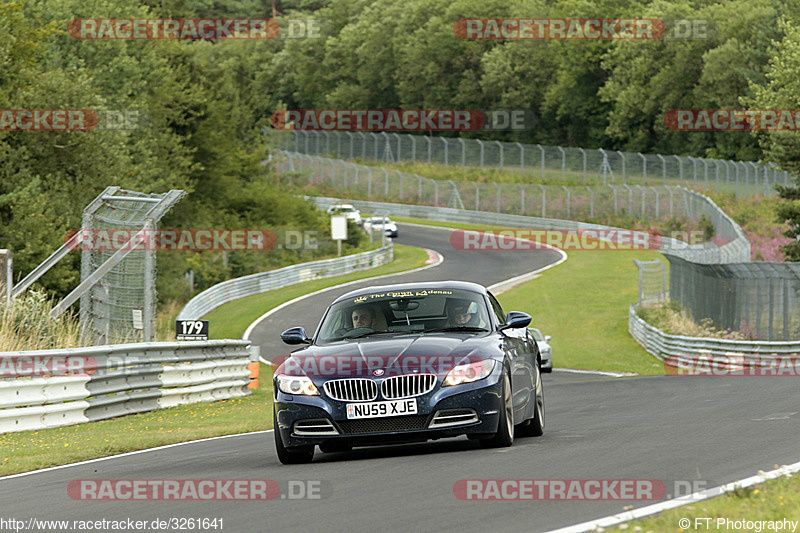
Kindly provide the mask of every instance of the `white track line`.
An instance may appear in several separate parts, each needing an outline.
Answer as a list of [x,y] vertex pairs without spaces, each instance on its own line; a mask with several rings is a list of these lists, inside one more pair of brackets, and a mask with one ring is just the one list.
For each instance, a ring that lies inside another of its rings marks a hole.
[[621,373],[605,371],[599,371],[578,369],[560,368],[554,368],[553,371],[556,372],[563,372],[581,374],[591,374],[607,376],[614,377],[625,377],[636,376],[639,374],[633,373],[623,372]]
[[673,499],[633,510],[578,524],[549,531],[545,533],[578,533],[589,532],[616,525],[624,522],[649,516],[663,511],[715,497],[735,490],[739,488],[744,488],[778,478],[782,476],[790,476],[800,472],[800,462],[789,465],[785,465],[767,473],[761,472],[757,475],[678,498]]

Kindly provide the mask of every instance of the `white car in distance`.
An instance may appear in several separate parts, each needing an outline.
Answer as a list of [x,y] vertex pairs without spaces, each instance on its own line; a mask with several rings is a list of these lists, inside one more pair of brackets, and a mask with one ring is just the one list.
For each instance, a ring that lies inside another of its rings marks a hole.
[[347,219],[352,221],[359,225],[362,225],[362,218],[359,210],[350,204],[332,204],[327,210],[328,215],[344,215]]
[[367,233],[372,232],[379,232],[383,231],[386,236],[392,238],[398,238],[398,232],[397,225],[386,216],[372,216],[364,220],[364,229]]

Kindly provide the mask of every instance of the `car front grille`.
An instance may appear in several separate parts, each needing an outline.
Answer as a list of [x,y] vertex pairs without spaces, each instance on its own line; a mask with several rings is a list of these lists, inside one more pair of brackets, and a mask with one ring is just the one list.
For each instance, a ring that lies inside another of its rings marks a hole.
[[407,398],[421,395],[431,391],[435,387],[437,377],[433,374],[413,374],[390,377],[384,380],[381,384],[381,393],[384,398],[389,399],[394,399]]
[[365,378],[349,378],[327,381],[324,385],[324,389],[327,395],[336,400],[345,401],[368,401],[373,400],[377,397],[378,391],[377,385],[373,380]]
[[370,419],[363,419],[339,421],[338,424],[344,434],[350,435],[359,434],[377,433],[398,432],[412,430],[425,429],[428,415],[407,415],[409,416],[389,417]]

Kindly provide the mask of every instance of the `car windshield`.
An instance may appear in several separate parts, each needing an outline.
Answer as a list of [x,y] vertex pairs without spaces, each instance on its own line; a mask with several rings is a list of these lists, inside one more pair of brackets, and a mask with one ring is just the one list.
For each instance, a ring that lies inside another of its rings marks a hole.
[[323,319],[315,343],[320,344],[346,342],[355,338],[401,334],[413,335],[454,331],[474,334],[491,330],[487,306],[482,295],[475,292],[456,289],[413,289],[378,291],[346,299],[332,305]]
[[536,341],[544,341],[543,337],[541,333],[538,329],[530,328],[530,331]]

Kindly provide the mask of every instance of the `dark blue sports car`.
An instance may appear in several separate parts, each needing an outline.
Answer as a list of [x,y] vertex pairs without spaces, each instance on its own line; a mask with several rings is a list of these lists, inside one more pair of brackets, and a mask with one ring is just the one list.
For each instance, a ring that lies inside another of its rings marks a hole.
[[274,379],[274,433],[278,457],[283,464],[311,462],[317,444],[322,452],[343,451],[360,446],[414,442],[465,435],[487,447],[511,446],[515,437],[543,435],[545,412],[538,347],[526,328],[532,317],[522,312],[505,313],[491,292],[474,283],[450,281],[368,287],[341,296],[328,308],[313,338],[308,338],[303,328],[291,328],[280,335],[286,344],[309,344],[278,363]]

